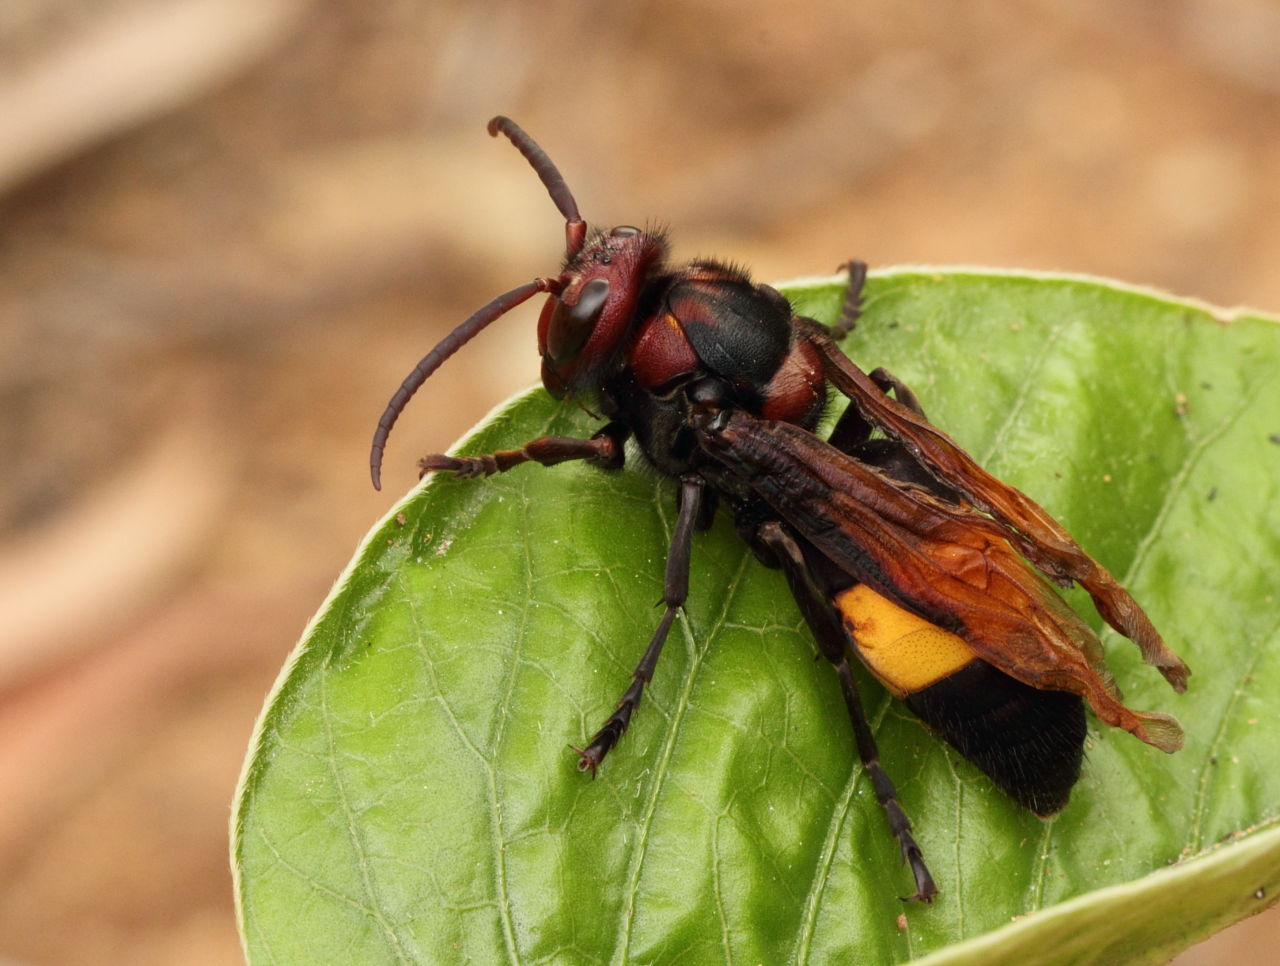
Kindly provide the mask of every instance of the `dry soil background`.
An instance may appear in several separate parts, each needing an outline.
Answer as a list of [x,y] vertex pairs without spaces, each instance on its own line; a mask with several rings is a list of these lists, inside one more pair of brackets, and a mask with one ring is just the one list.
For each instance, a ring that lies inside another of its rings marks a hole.
[[[365,459],[371,426],[390,392],[427,346],[487,297],[555,266],[562,232],[550,204],[518,157],[483,134],[489,115],[509,112],[537,135],[567,174],[589,221],[669,221],[680,255],[721,254],[752,266],[764,280],[829,271],[855,253],[873,263],[973,263],[1100,273],[1225,303],[1280,308],[1280,6],[1270,0],[867,1],[649,0],[630,4],[399,0],[6,0],[0,7],[0,510],[0,957],[31,965],[238,963],[226,852],[227,807],[255,713],[280,664],[359,538],[392,500],[369,489]],[[536,378],[530,314],[508,320],[447,366],[401,423],[389,449],[385,479],[392,494],[411,485],[416,456],[445,446],[490,406]],[[1181,964],[1270,962],[1280,917],[1251,921],[1186,954]]]

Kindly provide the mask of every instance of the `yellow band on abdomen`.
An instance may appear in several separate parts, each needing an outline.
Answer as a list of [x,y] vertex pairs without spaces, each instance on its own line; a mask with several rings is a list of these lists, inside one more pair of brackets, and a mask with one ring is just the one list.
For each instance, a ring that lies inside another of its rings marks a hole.
[[866,666],[896,696],[901,697],[919,691],[959,670],[978,657],[963,639],[909,612],[861,583],[835,596],[835,602]]

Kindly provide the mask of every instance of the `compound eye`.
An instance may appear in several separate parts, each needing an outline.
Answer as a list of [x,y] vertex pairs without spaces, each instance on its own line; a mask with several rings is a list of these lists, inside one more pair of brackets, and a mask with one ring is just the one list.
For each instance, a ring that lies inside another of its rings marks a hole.
[[610,285],[607,279],[595,278],[585,284],[575,305],[569,306],[562,302],[556,305],[549,325],[547,351],[552,360],[559,363],[575,357],[591,334],[602,312],[610,291]]
[[611,238],[627,238],[639,234],[640,230],[636,227],[626,225],[614,227],[609,234]]

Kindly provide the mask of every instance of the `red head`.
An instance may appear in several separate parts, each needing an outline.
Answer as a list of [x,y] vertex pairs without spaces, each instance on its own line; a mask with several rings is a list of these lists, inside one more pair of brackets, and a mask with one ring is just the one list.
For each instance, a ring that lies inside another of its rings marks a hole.
[[623,226],[596,235],[587,243],[587,229],[567,184],[547,155],[520,127],[504,116],[494,117],[488,124],[490,135],[504,134],[532,165],[566,222],[566,259],[559,277],[542,277],[499,296],[473,314],[423,357],[393,396],[380,419],[369,455],[374,486],[380,489],[380,467],[383,448],[396,419],[414,393],[445,360],[490,323],[539,292],[550,293],[537,327],[543,382],[548,391],[557,398],[594,389],[608,368],[617,360],[635,313],[637,297],[647,276],[659,269],[666,256],[666,245],[661,235]]
[[596,235],[576,253],[570,252],[558,281],[562,287],[548,298],[538,323],[538,341],[544,386],[556,398],[597,388],[604,372],[615,362],[631,328],[637,299],[647,277],[662,265],[667,251],[663,236],[628,226],[619,226]]

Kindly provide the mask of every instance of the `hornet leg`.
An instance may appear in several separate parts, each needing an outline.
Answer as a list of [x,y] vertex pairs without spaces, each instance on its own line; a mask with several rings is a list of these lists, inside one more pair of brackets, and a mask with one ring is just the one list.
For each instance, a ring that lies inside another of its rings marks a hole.
[[911,824],[898,801],[895,786],[880,764],[878,750],[852,675],[848,661],[850,642],[839,615],[811,574],[798,544],[775,520],[761,524],[757,538],[771,550],[786,575],[793,594],[815,636],[820,650],[835,669],[852,724],[860,760],[871,780],[877,800],[885,810],[890,830],[897,840],[903,860],[910,865],[917,892],[907,899],[931,902],[937,888],[925,863],[921,850],[911,834]]
[[700,477],[691,475],[681,478],[677,521],[674,529],[666,566],[663,601],[666,608],[649,644],[632,676],[632,681],[613,712],[585,748],[573,748],[579,755],[578,769],[595,774],[601,762],[626,730],[646,685],[650,681],[677,611],[683,606],[687,595],[693,530],[700,514],[705,484]]
[[848,272],[849,280],[842,307],[841,318],[829,329],[831,338],[838,341],[854,329],[862,309],[862,292],[865,282],[868,268],[865,262],[858,260],[851,260],[843,266]]
[[462,478],[475,478],[507,471],[520,464],[531,461],[547,466],[580,459],[604,469],[619,469],[623,466],[625,441],[629,432],[619,424],[611,422],[589,439],[552,436],[539,437],[527,443],[520,450],[506,450],[475,456],[454,457],[441,454],[428,455],[419,461],[420,477],[429,472],[450,472]]

